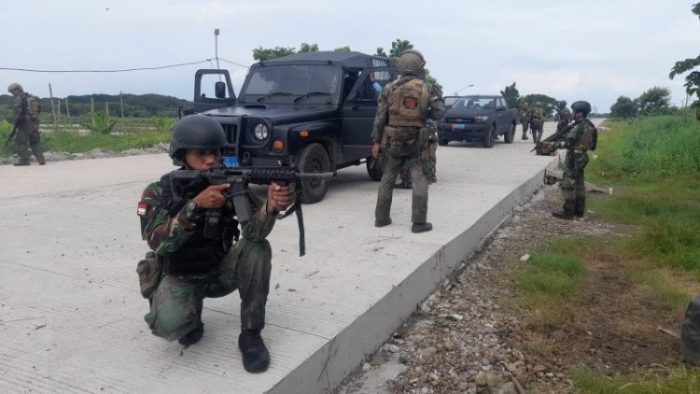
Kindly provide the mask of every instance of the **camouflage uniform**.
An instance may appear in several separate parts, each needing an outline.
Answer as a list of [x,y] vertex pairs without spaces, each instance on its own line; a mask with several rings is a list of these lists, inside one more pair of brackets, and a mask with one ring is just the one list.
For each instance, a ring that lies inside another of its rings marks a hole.
[[30,98],[39,100],[26,92],[23,92],[14,97],[13,110],[13,124],[16,125],[15,148],[20,160],[19,164],[29,164],[30,160],[29,147],[31,147],[32,152],[40,164],[45,164],[45,161],[40,144],[39,120],[38,115],[32,115],[29,110],[28,103]]
[[[428,117],[439,121],[444,117],[445,109],[441,94],[435,86],[419,79],[416,75],[406,74],[385,86],[378,100],[378,107],[372,131],[372,141],[380,145],[386,161],[383,168],[383,174],[381,179],[375,212],[376,222],[388,222],[390,218],[390,211],[393,193],[392,189],[402,167],[407,163],[410,168],[413,192],[412,199],[412,223],[419,224],[426,223],[427,217],[428,185],[428,179],[434,175],[434,161],[428,160],[423,156],[434,156],[435,148],[431,147],[430,137],[431,133],[425,122]],[[392,99],[403,85],[417,83],[423,88],[428,100],[425,114],[421,114],[420,126],[406,126],[396,119],[396,115],[391,111]]]
[[[437,143],[437,127],[433,124],[428,124],[427,126],[431,131],[430,141],[431,140],[429,147],[431,171],[432,175],[427,175],[429,184],[435,183],[437,182],[436,173],[436,152],[438,144]],[[402,167],[399,176],[400,180],[398,187],[406,189],[411,189],[412,187],[410,168],[410,162],[406,161]]]
[[570,110],[564,106],[559,108],[557,114],[557,130],[560,130],[566,127],[572,122],[573,118],[572,114]]
[[[142,223],[142,235],[163,266],[158,286],[150,297],[150,312],[144,316],[154,335],[171,340],[179,339],[202,326],[201,316],[204,297],[223,297],[238,289],[241,297],[241,319],[242,329],[259,330],[265,326],[265,306],[269,289],[271,265],[271,247],[266,238],[274,226],[276,216],[267,214],[264,203],[248,192],[248,198],[253,211],[250,221],[242,224],[242,238],[236,242],[239,232],[234,210],[230,199],[221,210],[207,210],[197,208],[192,200],[183,201],[177,207],[167,192],[167,175],[159,182],[151,184],[144,190],[139,207]],[[205,235],[205,217],[212,211],[220,212],[221,216],[213,238]]]
[[530,121],[530,126],[533,137],[535,143],[539,142],[542,136],[545,113],[541,105],[536,104],[532,108],[531,116]]
[[594,135],[596,133],[595,126],[586,118],[579,119],[563,138],[563,140],[555,143],[556,148],[566,148],[565,165],[562,179],[560,186],[565,200],[563,208],[563,212],[581,216],[585,213],[585,187],[584,170],[589,161],[587,152],[592,146]]
[[527,133],[529,126],[531,114],[531,107],[524,103],[520,105],[519,112],[519,121],[522,126],[522,140],[528,140]]

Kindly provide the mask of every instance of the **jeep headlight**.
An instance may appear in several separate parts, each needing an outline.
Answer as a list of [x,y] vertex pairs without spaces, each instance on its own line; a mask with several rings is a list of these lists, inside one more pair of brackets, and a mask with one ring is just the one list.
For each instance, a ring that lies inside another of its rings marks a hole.
[[260,142],[266,141],[269,135],[269,130],[268,126],[264,123],[258,123],[254,128],[253,134],[256,140]]
[[488,121],[488,116],[475,116],[475,121],[484,123]]

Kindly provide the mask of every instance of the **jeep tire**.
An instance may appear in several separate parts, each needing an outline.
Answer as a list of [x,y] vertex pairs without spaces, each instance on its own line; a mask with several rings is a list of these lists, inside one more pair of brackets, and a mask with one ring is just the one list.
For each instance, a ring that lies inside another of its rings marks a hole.
[[449,141],[448,139],[444,139],[440,138],[442,139],[438,139],[438,143],[440,146],[444,146],[448,145]]
[[514,124],[512,124],[508,131],[504,136],[504,142],[507,144],[511,144],[513,143],[516,131],[516,125]]
[[[320,143],[311,143],[303,149],[297,161],[298,170],[305,173],[317,172],[331,172],[331,167],[330,160],[325,148]],[[327,191],[329,184],[329,179],[304,179],[301,183],[302,188],[301,193],[302,195],[301,199],[302,203],[310,204],[321,201],[324,197]]]

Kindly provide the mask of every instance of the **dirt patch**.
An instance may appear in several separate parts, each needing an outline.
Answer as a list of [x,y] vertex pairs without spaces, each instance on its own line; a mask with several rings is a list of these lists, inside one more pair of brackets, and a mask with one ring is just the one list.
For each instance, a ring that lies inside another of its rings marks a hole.
[[[620,261],[614,254],[596,250],[583,257],[589,273],[578,296],[561,309],[552,324],[542,324],[535,312],[519,309],[514,301],[518,295],[513,285],[513,276],[525,263],[525,256],[543,244],[562,237],[585,238],[595,237],[602,243],[630,234],[635,229],[606,222],[590,214],[583,220],[565,221],[552,218],[549,212],[561,207],[560,191],[555,187],[546,187],[527,204],[516,209],[512,218],[472,257],[461,266],[452,278],[443,283],[359,371],[337,390],[341,393],[447,393],[484,392],[515,393],[521,385],[527,392],[562,393],[575,391],[570,375],[575,368],[582,367],[609,373],[624,372],[639,367],[659,371],[679,364],[678,339],[659,331],[658,326],[678,333],[682,314],[663,303],[647,288],[638,284],[630,272],[649,263],[641,261]],[[382,368],[399,363],[404,368]]]

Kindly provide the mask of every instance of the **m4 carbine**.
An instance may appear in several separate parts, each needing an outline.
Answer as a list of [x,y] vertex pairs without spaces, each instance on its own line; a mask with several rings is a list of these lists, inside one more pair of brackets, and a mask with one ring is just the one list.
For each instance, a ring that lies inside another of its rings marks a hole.
[[326,180],[335,176],[335,172],[313,173],[301,173],[294,167],[236,167],[205,170],[175,170],[170,175],[171,194],[175,197],[183,197],[188,190],[195,186],[199,189],[212,185],[229,184],[230,187],[225,194],[226,197],[232,199],[237,219],[242,224],[250,219],[251,211],[246,195],[246,188],[249,183],[258,184],[267,184],[274,183],[284,186],[294,184],[296,196],[294,203],[280,218],[285,218],[295,211],[299,230],[299,252],[302,257],[305,253],[305,238],[301,196],[301,180],[312,178]]

